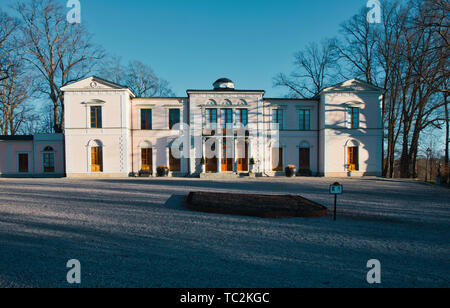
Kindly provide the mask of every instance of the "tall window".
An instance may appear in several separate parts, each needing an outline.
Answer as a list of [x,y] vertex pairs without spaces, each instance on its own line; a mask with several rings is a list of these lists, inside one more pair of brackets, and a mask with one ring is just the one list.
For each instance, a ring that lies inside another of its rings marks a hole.
[[272,123],[273,129],[283,130],[283,110],[279,109],[274,109],[272,112]]
[[248,124],[248,109],[238,109],[236,113],[236,122],[238,126],[242,127],[246,127]]
[[206,114],[205,112],[206,120],[206,128],[209,129],[216,129],[217,127],[217,109],[206,109]]
[[348,147],[347,154],[347,158],[348,170],[351,171],[359,171],[359,147]]
[[54,151],[52,147],[47,147],[44,149],[43,158],[43,165],[44,173],[54,173],[55,171],[55,155]]
[[141,129],[144,130],[152,130],[152,110],[150,109],[141,109]]
[[302,110],[298,110],[298,114],[299,130],[302,131],[307,131],[311,130],[311,111],[307,109],[300,109]]
[[92,106],[90,107],[91,119],[91,128],[102,128],[102,107],[100,106]]
[[222,109],[221,112],[221,121],[222,129],[232,128],[233,120],[233,110],[231,109]]
[[352,129],[356,129],[360,128],[360,108],[355,108],[351,107],[349,111],[350,113],[351,127]]
[[91,172],[103,172],[103,158],[102,147],[92,147],[91,150]]
[[175,125],[180,123],[180,109],[170,109],[169,112],[169,129],[171,130],[173,129]]
[[142,148],[141,151],[141,170],[146,171],[152,171],[152,149],[150,148]]

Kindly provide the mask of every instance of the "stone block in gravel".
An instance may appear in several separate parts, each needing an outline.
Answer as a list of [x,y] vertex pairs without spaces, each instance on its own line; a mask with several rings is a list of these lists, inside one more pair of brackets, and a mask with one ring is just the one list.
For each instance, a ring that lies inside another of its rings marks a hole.
[[322,217],[328,215],[328,209],[324,206],[300,196],[292,195],[266,195],[244,194],[219,193],[205,192],[192,192],[185,198],[185,207],[191,210],[209,213],[224,214],[244,216],[249,216],[265,218],[280,218],[301,217],[305,218]]

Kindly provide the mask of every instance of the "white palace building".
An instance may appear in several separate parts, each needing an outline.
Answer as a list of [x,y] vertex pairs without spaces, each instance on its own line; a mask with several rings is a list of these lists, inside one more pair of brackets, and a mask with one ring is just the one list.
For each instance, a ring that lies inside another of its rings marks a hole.
[[296,166],[299,176],[356,177],[369,175],[380,176],[382,160],[382,128],[381,109],[382,89],[356,79],[349,80],[326,89],[311,99],[266,98],[264,90],[239,90],[231,80],[223,78],[216,81],[210,90],[187,90],[187,97],[163,98],[137,98],[129,88],[95,77],[91,77],[62,88],[65,101],[65,135],[0,136],[0,176],[25,177],[29,176],[108,177],[126,177],[142,174],[155,176],[158,167],[167,166],[170,176],[233,177],[245,175],[266,176],[284,175],[286,166]]
[[65,174],[69,177],[126,177],[144,172],[155,176],[158,166],[168,166],[171,176],[226,176],[235,177],[248,174],[259,176],[269,176],[284,175],[284,169],[289,165],[295,166],[299,174],[330,177],[367,176],[380,176],[382,160],[382,130],[381,107],[382,89],[356,79],[349,80],[324,90],[312,99],[266,98],[264,90],[239,90],[231,80],[223,78],[216,81],[212,89],[200,90],[187,90],[187,97],[161,98],[138,98],[126,87],[95,77],[91,77],[62,88],[65,101]]

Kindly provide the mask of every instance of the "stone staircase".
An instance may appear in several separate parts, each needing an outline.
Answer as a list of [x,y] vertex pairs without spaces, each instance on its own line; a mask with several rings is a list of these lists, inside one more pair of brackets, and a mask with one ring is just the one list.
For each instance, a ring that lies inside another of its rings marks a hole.
[[201,179],[216,180],[224,180],[231,179],[248,178],[253,176],[246,173],[242,173],[238,174],[234,173],[203,173],[199,175]]

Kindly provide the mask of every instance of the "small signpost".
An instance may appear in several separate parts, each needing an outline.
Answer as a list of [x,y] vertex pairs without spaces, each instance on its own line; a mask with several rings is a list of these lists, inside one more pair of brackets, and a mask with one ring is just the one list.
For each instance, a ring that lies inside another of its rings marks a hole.
[[334,221],[336,221],[337,217],[337,196],[343,194],[343,185],[339,184],[341,183],[336,182],[330,186],[330,194],[335,196],[334,209]]

